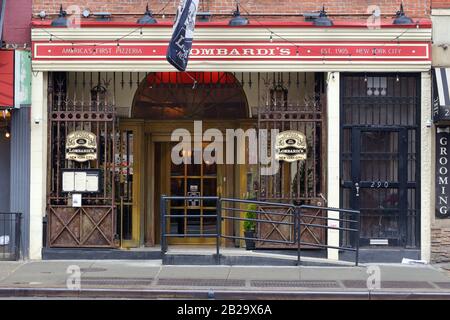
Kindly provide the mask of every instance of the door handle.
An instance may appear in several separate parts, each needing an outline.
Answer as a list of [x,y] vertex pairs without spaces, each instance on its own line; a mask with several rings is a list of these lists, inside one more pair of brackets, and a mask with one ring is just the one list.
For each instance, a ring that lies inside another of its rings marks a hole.
[[359,183],[355,183],[355,188],[356,192],[355,196],[358,197],[359,197],[359,192],[360,186],[359,188]]
[[[319,193],[319,195],[323,200],[326,205],[328,202],[328,201],[323,194],[324,193]],[[319,204],[318,204],[319,206],[321,205]]]

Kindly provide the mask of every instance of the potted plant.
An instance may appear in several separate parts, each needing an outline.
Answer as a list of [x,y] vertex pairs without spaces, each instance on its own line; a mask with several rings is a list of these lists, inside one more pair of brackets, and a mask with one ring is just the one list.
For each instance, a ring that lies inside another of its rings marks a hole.
[[[255,238],[256,226],[256,222],[254,221],[245,220],[243,225],[244,229],[244,237],[247,238]],[[245,218],[252,219],[256,219],[257,217],[257,213],[253,211],[257,211],[257,205],[255,204],[248,204],[247,206],[247,210],[249,210],[245,212]],[[254,250],[255,248],[255,241],[253,240],[246,239],[245,241],[247,250]]]

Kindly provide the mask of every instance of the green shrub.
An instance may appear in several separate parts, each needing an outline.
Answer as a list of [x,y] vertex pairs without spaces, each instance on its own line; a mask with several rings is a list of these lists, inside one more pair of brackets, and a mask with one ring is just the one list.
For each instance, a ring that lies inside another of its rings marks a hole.
[[[245,210],[250,210],[245,212],[245,218],[257,219],[257,213],[250,211],[257,211],[257,205],[252,203],[247,205],[247,209]],[[244,222],[243,226],[245,231],[255,231],[256,227],[256,222],[254,221],[244,221]]]

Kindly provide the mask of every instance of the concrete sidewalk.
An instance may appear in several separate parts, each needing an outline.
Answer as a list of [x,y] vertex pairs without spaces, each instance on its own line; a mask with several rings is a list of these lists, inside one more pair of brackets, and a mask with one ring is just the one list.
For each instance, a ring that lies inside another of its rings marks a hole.
[[[283,298],[287,299],[300,298],[356,298],[360,299],[389,298],[450,298],[450,273],[444,269],[449,266],[384,264],[380,265],[373,264],[356,267],[318,267],[232,266],[173,266],[161,265],[161,261],[83,260],[81,261],[40,261],[18,262],[0,262],[0,297],[73,297],[144,298]],[[68,279],[70,284],[75,283],[69,270],[80,270],[80,289],[69,290],[67,286]],[[375,280],[378,273],[380,281],[379,289]]]

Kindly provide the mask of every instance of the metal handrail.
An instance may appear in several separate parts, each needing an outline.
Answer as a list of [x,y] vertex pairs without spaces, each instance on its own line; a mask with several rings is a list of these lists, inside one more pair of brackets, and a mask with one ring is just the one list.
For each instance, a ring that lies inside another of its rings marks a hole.
[[[297,245],[297,264],[300,265],[301,261],[301,246],[309,246],[355,252],[355,265],[357,266],[359,262],[359,241],[361,224],[360,221],[360,211],[356,210],[317,206],[311,205],[295,205],[283,203],[261,201],[255,200],[226,198],[222,198],[214,196],[167,196],[163,195],[161,198],[160,208],[161,212],[161,251],[166,254],[168,248],[167,239],[168,237],[216,238],[216,261],[220,264],[220,239],[250,240],[264,242]],[[174,234],[166,232],[166,219],[176,217],[187,217],[184,215],[173,215],[167,214],[167,200],[216,200],[216,214],[201,215],[197,217],[203,217],[216,218],[216,233],[192,233]],[[282,240],[266,239],[258,237],[250,238],[250,237],[222,234],[222,222],[227,221],[247,221],[263,223],[269,223],[273,225],[288,225],[294,227],[294,236],[292,240]],[[337,230],[355,233],[355,247],[348,247],[302,241],[301,237],[302,233],[302,228],[321,228],[327,230]],[[239,217],[222,215],[222,211],[239,212],[251,212],[260,215],[264,214],[290,216],[294,222],[286,221],[264,220],[259,217],[255,218]],[[284,213],[258,210],[252,210],[221,206],[225,202],[240,204],[254,204],[269,207],[289,208],[293,211]],[[328,211],[355,215],[356,219],[351,219],[308,215],[303,212],[309,209]],[[338,226],[329,226],[328,223],[321,224],[302,221],[302,218],[311,218],[339,222]],[[356,224],[355,227],[340,226],[340,223]]]
[[344,209],[332,207],[324,207],[312,205],[300,205],[301,208],[310,209],[326,209],[329,211],[336,211],[344,213],[348,213],[359,214],[359,212],[358,210],[348,209]]
[[168,196],[162,195],[161,197],[162,199],[171,200],[188,200],[192,199],[201,200],[217,200],[220,198],[216,196]]
[[[270,221],[261,219],[249,218],[230,217],[229,216],[225,217],[222,216],[222,219],[225,220],[245,221],[257,222],[266,223],[271,223],[283,225],[295,225],[295,223],[290,222],[274,221]],[[271,212],[270,214],[272,214]]]
[[[3,246],[3,254],[0,255],[0,260],[19,260],[21,257],[21,229],[22,213],[18,212],[0,212],[0,231],[4,230],[0,235],[1,236],[8,236],[5,231],[6,231],[6,222],[12,223],[9,228],[8,227],[10,235],[14,229],[14,251],[8,252],[7,259],[5,259],[6,255],[5,254],[7,245],[6,244],[6,237],[2,238],[5,243],[4,245],[0,245],[0,250]],[[8,219],[2,217],[4,216],[8,216],[12,217]],[[14,259],[10,259],[13,252],[14,253]],[[11,238],[8,242],[12,242]]]
[[[253,210],[242,209],[227,207],[222,207],[223,210],[231,211],[242,212],[248,212],[261,214],[265,214],[269,213],[267,211]],[[285,216],[287,214],[283,213],[270,212],[271,215],[281,215]]]
[[284,207],[295,207],[295,205],[283,203],[275,202],[271,202],[255,200],[241,199],[225,198],[221,198],[221,201],[226,202],[242,203],[253,204],[261,204],[267,206],[271,206],[271,205],[275,206]]

